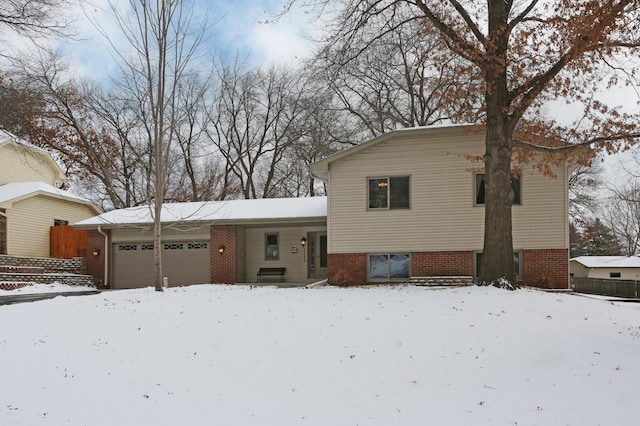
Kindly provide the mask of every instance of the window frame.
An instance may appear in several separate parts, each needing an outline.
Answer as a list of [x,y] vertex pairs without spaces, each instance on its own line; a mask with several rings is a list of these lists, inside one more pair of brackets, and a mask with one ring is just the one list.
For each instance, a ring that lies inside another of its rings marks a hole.
[[[374,176],[366,178],[366,195],[367,193],[366,201],[367,210],[377,211],[378,210],[406,210],[411,209],[411,175],[391,175],[387,176]],[[375,207],[371,205],[372,197],[372,192],[371,181],[375,181],[377,180],[381,181],[386,180],[386,185],[379,185],[386,187],[386,199],[385,206],[381,207]],[[401,179],[406,179],[406,189],[402,192],[406,192],[406,203],[398,203],[393,194],[394,190],[392,189],[394,186],[393,180],[398,180]],[[394,204],[394,200],[396,201],[395,206]]]
[[[367,282],[381,282],[404,281],[408,280],[411,276],[412,257],[410,252],[398,251],[400,252],[377,252],[367,253],[366,258],[367,265],[366,270],[366,276]],[[407,273],[407,277],[392,277],[391,264],[391,256],[406,256],[408,264]],[[371,277],[371,258],[374,256],[387,256],[387,277]]]
[[[279,247],[280,243],[279,232],[265,232],[264,236],[264,261],[278,261],[280,252]],[[274,237],[275,235],[276,240],[276,244],[269,244],[269,237]],[[270,253],[269,248],[271,246],[275,246],[275,254]]]
[[[484,185],[484,176],[487,174],[484,172],[477,172],[473,174],[473,200],[474,206],[485,206],[485,199],[484,190],[482,197],[483,201],[481,202],[478,201],[479,193],[480,192],[478,186],[480,184]],[[515,176],[512,175],[511,185],[512,183],[512,189],[514,192],[514,201],[511,206],[518,206],[522,205],[522,174]]]

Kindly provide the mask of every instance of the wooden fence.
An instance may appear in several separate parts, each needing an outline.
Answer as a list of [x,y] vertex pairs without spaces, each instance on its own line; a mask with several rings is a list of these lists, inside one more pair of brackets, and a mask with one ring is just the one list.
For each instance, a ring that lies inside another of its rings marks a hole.
[[574,291],[581,293],[594,294],[613,297],[630,298],[638,298],[639,292],[640,281],[630,280],[603,279],[585,278],[573,278],[571,281],[571,285]]
[[76,257],[85,257],[87,250],[87,231],[81,230],[77,230],[70,226],[52,226],[50,229],[50,258],[69,259]]

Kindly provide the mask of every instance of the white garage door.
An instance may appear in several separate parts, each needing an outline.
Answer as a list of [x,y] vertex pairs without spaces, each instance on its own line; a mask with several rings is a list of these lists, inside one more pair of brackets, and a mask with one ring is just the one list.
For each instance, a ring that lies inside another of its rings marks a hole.
[[[209,283],[211,279],[210,243],[206,241],[177,241],[163,243],[162,259],[163,265],[163,276],[168,277],[170,287],[183,285]],[[151,242],[135,243],[125,242],[113,244],[112,288],[119,289],[153,286],[155,279],[153,248],[155,244]]]

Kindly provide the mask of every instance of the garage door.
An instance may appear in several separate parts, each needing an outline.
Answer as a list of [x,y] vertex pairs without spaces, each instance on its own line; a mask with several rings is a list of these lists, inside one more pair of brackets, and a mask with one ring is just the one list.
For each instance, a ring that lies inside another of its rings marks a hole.
[[[210,243],[206,241],[179,241],[163,243],[162,259],[163,265],[163,275],[169,279],[169,287],[193,284],[209,283],[211,279]],[[155,281],[154,260],[153,250],[154,246],[153,242],[133,243],[113,243],[112,251],[113,255],[112,288],[120,289],[153,286]]]

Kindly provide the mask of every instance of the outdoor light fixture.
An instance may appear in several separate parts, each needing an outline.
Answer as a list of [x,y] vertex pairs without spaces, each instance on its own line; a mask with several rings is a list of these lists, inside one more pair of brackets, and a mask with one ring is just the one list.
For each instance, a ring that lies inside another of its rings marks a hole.
[[306,252],[305,248],[307,243],[307,241],[306,237],[303,236],[301,239],[300,243],[301,243],[303,254],[303,262],[307,261],[306,260]]
[[218,251],[221,255],[223,254],[225,250],[225,246],[224,245],[220,245],[218,249]]
[[96,247],[93,251],[93,255],[94,257],[98,257],[100,254],[100,250],[97,248]]

